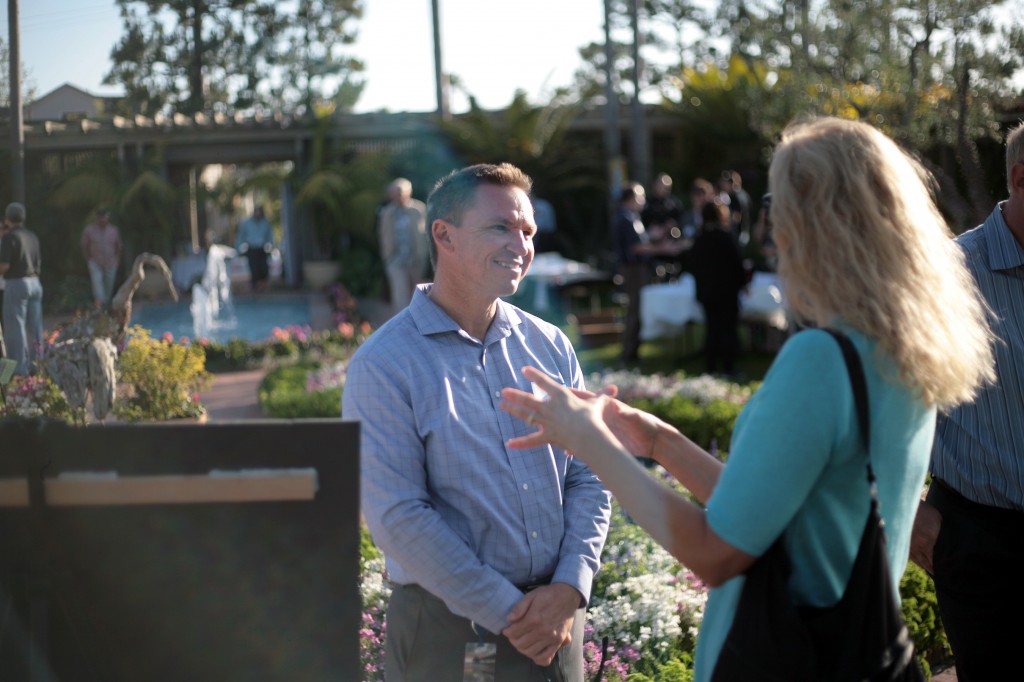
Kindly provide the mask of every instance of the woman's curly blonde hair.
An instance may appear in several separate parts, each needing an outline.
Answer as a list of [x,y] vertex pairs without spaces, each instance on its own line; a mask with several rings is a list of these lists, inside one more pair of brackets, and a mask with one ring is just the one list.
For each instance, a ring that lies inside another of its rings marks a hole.
[[894,360],[899,381],[915,389],[926,403],[945,409],[972,398],[981,384],[994,380],[992,334],[986,321],[989,310],[965,264],[965,258],[930,195],[931,178],[924,169],[885,135],[867,124],[832,118],[818,118],[789,125],[783,133],[770,167],[771,218],[779,251],[779,273],[792,311],[821,325],[838,317],[878,342],[879,349]]

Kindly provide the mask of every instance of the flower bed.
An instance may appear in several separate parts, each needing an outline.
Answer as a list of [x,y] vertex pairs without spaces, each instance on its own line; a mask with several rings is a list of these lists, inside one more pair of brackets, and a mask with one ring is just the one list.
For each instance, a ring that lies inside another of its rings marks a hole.
[[75,424],[84,423],[84,415],[74,409],[69,405],[63,392],[47,375],[43,374],[38,376],[14,376],[8,385],[2,387],[4,399],[0,403],[0,417],[21,417],[28,418],[47,417]]
[[[584,650],[587,679],[594,679],[604,655],[603,679],[611,682],[691,681],[693,652],[707,596],[706,586],[624,515],[616,502],[608,538],[589,604]],[[591,375],[587,382],[592,389],[614,382],[626,402],[651,410],[710,448],[717,444],[726,450],[734,420],[758,385],[740,386],[708,377],[689,377],[682,375],[641,375],[633,371]],[[337,359],[330,363],[313,363],[271,371],[261,387],[261,403],[268,414],[298,412],[304,402],[318,404],[328,413],[311,412],[303,416],[337,416],[347,359]],[[385,580],[383,559],[364,530],[361,588],[364,610],[360,638],[365,680],[382,680],[386,606],[390,591]],[[900,584],[904,615],[923,664],[948,657],[948,647],[938,616],[933,584],[926,574],[911,563]],[[674,485],[660,467],[651,467],[651,473]],[[327,396],[322,402],[308,396]]]

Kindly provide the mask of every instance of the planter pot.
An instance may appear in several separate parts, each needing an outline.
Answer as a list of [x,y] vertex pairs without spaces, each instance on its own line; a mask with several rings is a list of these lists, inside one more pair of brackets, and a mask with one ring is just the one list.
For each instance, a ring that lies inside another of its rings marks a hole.
[[152,423],[176,425],[206,424],[208,420],[208,414],[205,410],[202,414],[194,417],[183,417],[166,420],[162,420]]
[[330,261],[307,261],[303,263],[303,280],[307,289],[318,291],[324,289],[333,283],[337,281],[340,274],[340,263],[331,259]]

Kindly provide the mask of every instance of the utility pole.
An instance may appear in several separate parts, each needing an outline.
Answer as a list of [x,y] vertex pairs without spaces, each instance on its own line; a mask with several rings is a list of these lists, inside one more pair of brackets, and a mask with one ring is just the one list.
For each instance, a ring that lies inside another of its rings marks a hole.
[[432,8],[434,49],[435,77],[435,86],[437,110],[437,115],[444,120],[450,119],[450,114],[447,97],[446,77],[443,72],[442,63],[441,37],[440,26],[439,0],[431,0]]
[[605,133],[604,137],[606,158],[608,167],[609,199],[608,211],[610,220],[614,212],[619,192],[626,179],[621,149],[621,132],[619,120],[619,101],[615,85],[614,47],[611,35],[611,0],[604,0],[604,25],[605,43],[604,48],[605,62],[604,66],[605,76]]
[[639,9],[643,5],[643,0],[629,0],[629,10],[633,36],[632,49],[632,76],[634,93],[632,102],[631,167],[631,179],[642,184],[646,187],[650,179],[650,162],[648,148],[647,129],[644,117],[643,105],[640,100],[640,62],[639,49],[641,42],[638,19]]
[[11,190],[10,201],[25,203],[24,133],[21,91],[20,38],[19,23],[19,0],[8,0],[9,46],[9,79],[10,101],[11,151]]

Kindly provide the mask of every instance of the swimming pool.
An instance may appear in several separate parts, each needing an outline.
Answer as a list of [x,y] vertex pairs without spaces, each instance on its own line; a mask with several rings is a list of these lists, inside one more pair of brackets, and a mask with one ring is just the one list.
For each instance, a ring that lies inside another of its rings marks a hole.
[[[213,321],[207,339],[224,343],[235,337],[252,343],[269,339],[274,327],[301,326],[312,325],[311,297],[303,296],[264,296],[233,299],[234,316]],[[189,300],[182,300],[176,303],[137,303],[133,309],[131,324],[137,324],[149,330],[153,337],[159,338],[168,331],[176,338],[195,336]]]

